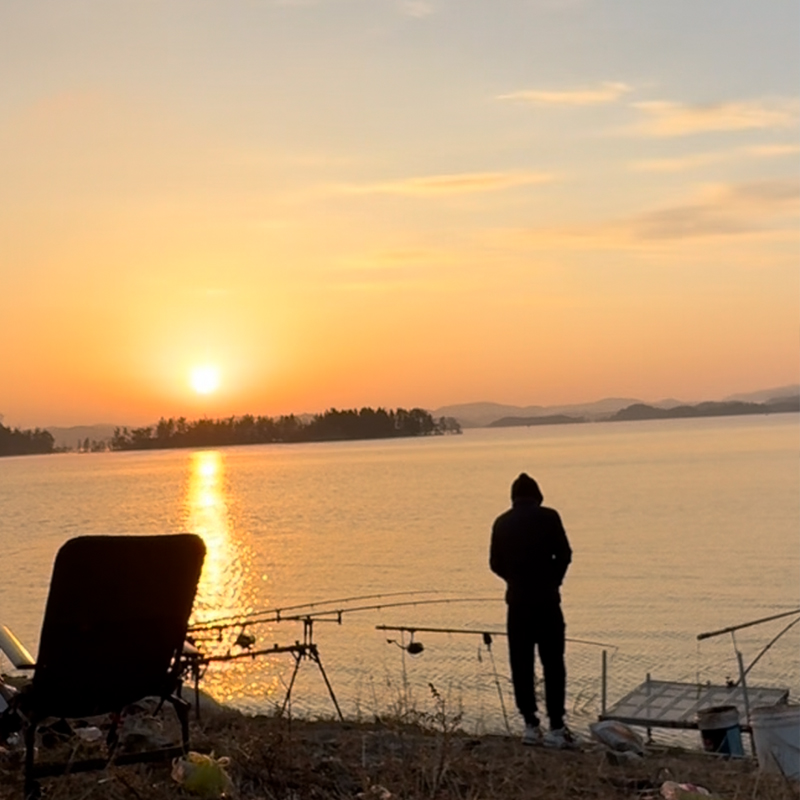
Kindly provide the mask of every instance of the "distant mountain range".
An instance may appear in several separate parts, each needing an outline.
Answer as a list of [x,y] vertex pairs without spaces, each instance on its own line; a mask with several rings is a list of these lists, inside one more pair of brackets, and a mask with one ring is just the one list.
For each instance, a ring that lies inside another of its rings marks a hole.
[[667,409],[641,404],[636,404],[626,407],[610,417],[608,421],[631,421],[635,420],[727,416],[800,412],[800,396],[773,398],[762,403],[738,401],[706,402],[693,405],[682,405]]
[[45,428],[53,435],[55,442],[55,447],[75,450],[90,449],[93,442],[109,442],[117,426],[110,424],[94,424],[96,425],[84,426],[60,427],[52,426]]
[[[768,404],[772,407],[763,411],[795,410],[790,405],[800,397],[800,385],[795,384],[754,392],[731,395],[715,403],[688,402],[670,398],[647,404],[636,398],[607,398],[589,403],[548,406],[517,406],[486,402],[479,402],[444,406],[430,412],[434,417],[453,416],[464,428],[475,427],[497,427],[595,421],[675,417],[724,415],[742,413],[758,413],[758,410],[736,410],[735,404]],[[639,410],[627,416],[620,414],[623,410],[635,407]],[[689,413],[684,409],[704,407],[697,413]],[[786,401],[789,406],[775,405],[777,401]]]
[[[774,403],[780,400],[796,403],[800,393],[800,385],[795,384],[755,392],[732,395],[716,403],[687,402],[671,398],[648,404],[637,398],[607,398],[588,403],[551,406],[518,406],[488,402],[478,402],[445,406],[429,411],[434,418],[453,417],[465,428],[472,427],[538,425],[610,420],[613,416],[617,419],[648,419],[672,416],[702,416],[738,413],[759,413],[758,410],[742,411],[730,406],[726,410],[709,406],[740,403],[748,404],[759,403],[769,404],[774,412],[782,409]],[[93,442],[109,442],[117,426],[112,424],[99,424],[88,426],[59,427],[48,426],[47,430],[54,436],[56,448],[83,449],[88,442],[89,450]],[[697,413],[685,412],[686,408],[698,408],[706,407]],[[622,415],[618,412],[632,407],[637,408]],[[674,415],[661,412],[676,409]]]
[[608,398],[589,403],[554,406],[545,406],[533,405],[525,407],[487,402],[478,402],[446,406],[430,411],[434,417],[449,416],[456,418],[463,427],[486,427],[503,418],[533,418],[560,415],[572,417],[584,417],[591,420],[604,419],[623,408],[641,401],[634,398]]

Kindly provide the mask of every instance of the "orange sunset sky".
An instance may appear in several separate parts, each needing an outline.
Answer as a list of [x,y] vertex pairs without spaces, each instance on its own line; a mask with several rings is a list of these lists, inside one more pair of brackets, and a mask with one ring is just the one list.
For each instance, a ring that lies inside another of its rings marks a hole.
[[800,13],[796,0],[254,0],[31,0],[0,5],[0,410],[5,425],[148,424],[163,416],[301,413],[355,405],[424,407],[483,400],[525,405],[581,402],[612,396],[701,400],[797,382],[800,365],[799,113]]

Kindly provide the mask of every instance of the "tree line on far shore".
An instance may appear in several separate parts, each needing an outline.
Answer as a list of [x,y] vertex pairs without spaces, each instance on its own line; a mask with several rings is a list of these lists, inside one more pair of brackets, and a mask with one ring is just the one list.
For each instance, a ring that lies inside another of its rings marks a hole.
[[424,436],[462,433],[459,423],[452,417],[433,418],[431,414],[419,408],[394,410],[364,408],[345,410],[332,409],[309,418],[292,415],[276,417],[246,415],[219,419],[201,419],[188,422],[184,417],[160,419],[157,425],[138,428],[116,428],[109,445],[111,450],[129,450],[279,443],[289,443]]
[[54,452],[54,437],[47,431],[39,428],[23,430],[16,428],[12,429],[0,424],[0,456],[39,454]]

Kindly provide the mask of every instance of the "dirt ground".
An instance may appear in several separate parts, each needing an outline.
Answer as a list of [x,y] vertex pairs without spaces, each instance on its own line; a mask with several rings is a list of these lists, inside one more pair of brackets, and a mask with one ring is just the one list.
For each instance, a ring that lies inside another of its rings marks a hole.
[[[347,797],[362,800],[456,800],[579,800],[647,799],[661,797],[659,789],[668,780],[705,786],[717,797],[733,800],[799,800],[798,786],[779,776],[763,775],[751,758],[727,761],[699,752],[653,747],[640,760],[615,762],[601,746],[587,741],[576,751],[556,751],[525,747],[514,737],[465,735],[445,720],[421,719],[411,724],[393,720],[366,724],[292,720],[268,716],[250,717],[225,710],[192,723],[191,746],[196,751],[228,757],[233,796],[245,800],[340,800]],[[129,765],[41,779],[42,797],[48,800],[161,800],[196,797],[171,778],[172,763],[168,762]],[[51,732],[42,742],[36,760],[78,759],[97,754],[102,745]],[[0,749],[0,800],[22,799],[22,748],[18,745]],[[137,731],[130,732],[129,741],[138,740],[143,747],[159,743],[167,732],[162,723],[144,714]]]

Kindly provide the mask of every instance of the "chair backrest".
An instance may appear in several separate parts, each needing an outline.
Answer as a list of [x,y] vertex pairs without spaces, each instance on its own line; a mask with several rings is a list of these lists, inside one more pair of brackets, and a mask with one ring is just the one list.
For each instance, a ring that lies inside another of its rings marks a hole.
[[78,717],[112,712],[149,695],[165,697],[174,689],[174,674],[169,670],[182,647],[205,554],[203,539],[193,533],[150,536],[85,536],[66,541],[56,556],[44,618],[32,689],[32,704],[38,716]]

